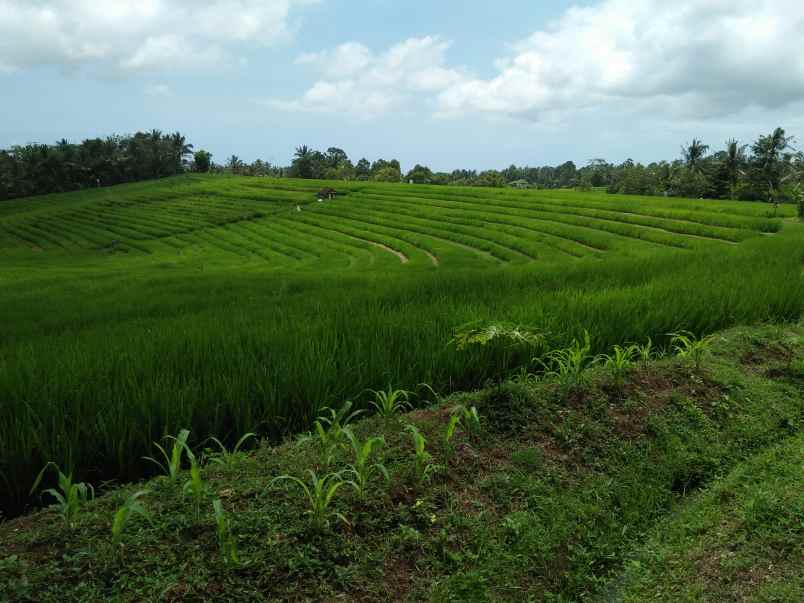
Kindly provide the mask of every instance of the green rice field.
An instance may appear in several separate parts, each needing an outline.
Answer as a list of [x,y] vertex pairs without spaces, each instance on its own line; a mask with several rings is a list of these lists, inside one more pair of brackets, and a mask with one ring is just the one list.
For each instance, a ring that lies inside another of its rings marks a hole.
[[[424,382],[440,393],[476,387],[524,366],[533,367],[532,353],[498,346],[459,351],[449,342],[460,325],[503,321],[525,326],[546,336],[545,350],[566,344],[588,330],[596,351],[627,341],[666,341],[667,333],[683,329],[704,333],[735,324],[796,318],[801,312],[804,229],[791,206],[775,210],[759,203],[631,197],[569,191],[529,191],[368,183],[189,175],[157,181],[0,203],[0,509],[15,513],[25,507],[33,477],[49,459],[92,481],[142,477],[152,441],[186,426],[199,441],[209,435],[230,439],[251,430],[276,438],[308,427],[320,408],[350,399],[365,403],[367,390],[390,386],[414,390]],[[339,191],[337,198],[319,202],[315,194],[324,185]]]

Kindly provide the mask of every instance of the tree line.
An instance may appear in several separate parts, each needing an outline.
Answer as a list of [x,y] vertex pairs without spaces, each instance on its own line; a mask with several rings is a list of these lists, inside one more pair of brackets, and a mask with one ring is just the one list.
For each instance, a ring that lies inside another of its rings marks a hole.
[[53,145],[34,143],[16,146],[6,150],[0,150],[0,200],[74,190],[171,176],[184,172],[188,167],[187,157],[191,155],[193,147],[181,133],[165,134],[158,130],[123,136],[115,135],[104,138],[87,139],[77,144],[62,140]]
[[334,180],[350,180],[396,182],[416,184],[552,189],[568,188],[605,190],[612,194],[656,195],[705,198],[803,203],[804,154],[793,147],[794,139],[781,128],[776,128],[771,134],[761,136],[750,145],[731,139],[716,151],[696,138],[683,146],[679,158],[644,164],[629,159],[617,165],[602,159],[593,159],[579,169],[572,160],[555,166],[511,166],[505,169],[480,171],[460,169],[449,172],[439,172],[419,163],[406,173],[402,172],[399,161],[380,159],[370,163],[365,157],[354,164],[343,149],[331,147],[324,152],[301,146],[297,148],[291,166],[278,167],[262,161],[246,164],[234,156],[223,166],[211,165],[210,170],[248,175]]
[[793,147],[794,138],[778,127],[771,134],[761,136],[750,145],[731,139],[716,151],[697,139],[683,146],[679,158],[644,164],[629,159],[617,165],[602,159],[593,159],[580,169],[571,160],[556,166],[510,166],[506,169],[481,171],[461,169],[441,173],[419,163],[404,174],[397,159],[358,160],[354,163],[343,149],[332,147],[320,152],[305,145],[296,148],[291,165],[283,167],[260,159],[248,164],[233,154],[223,165],[215,164],[209,151],[197,150],[188,161],[193,148],[180,133],[164,134],[158,130],[133,135],[91,139],[75,145],[63,140],[53,145],[31,144],[0,152],[0,200],[18,197],[164,177],[187,171],[328,180],[395,182],[418,184],[554,189],[569,188],[605,190],[610,193],[769,201],[774,203],[792,201],[804,203],[804,154]]

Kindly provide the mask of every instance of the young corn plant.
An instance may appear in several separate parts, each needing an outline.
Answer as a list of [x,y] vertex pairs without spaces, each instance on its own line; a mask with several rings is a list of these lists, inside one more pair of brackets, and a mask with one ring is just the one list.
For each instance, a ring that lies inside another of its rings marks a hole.
[[222,466],[229,467],[233,466],[237,461],[243,458],[245,454],[241,448],[251,439],[257,439],[256,433],[247,433],[240,438],[231,451],[227,449],[223,443],[215,437],[210,436],[209,440],[218,446],[218,450],[210,452],[207,455],[210,463]]
[[113,518],[112,529],[113,544],[116,549],[120,547],[122,543],[122,535],[129,521],[133,515],[138,515],[151,522],[151,518],[142,504],[139,499],[149,494],[149,490],[141,490],[129,496],[125,502],[116,512]]
[[480,416],[475,406],[468,407],[462,404],[459,404],[452,407],[451,412],[451,416],[459,415],[461,419],[463,428],[467,430],[471,436],[475,438],[479,435],[482,428]]
[[389,473],[384,465],[380,462],[371,463],[371,458],[374,452],[386,443],[383,437],[372,437],[363,442],[359,441],[351,429],[347,427],[343,430],[350,443],[354,456],[354,462],[348,466],[345,472],[353,477],[349,483],[353,486],[360,500],[365,502],[369,489],[369,485],[373,475],[378,474],[385,478],[386,483],[390,481]]
[[417,485],[421,486],[438,470],[437,466],[431,463],[432,456],[426,450],[426,440],[414,424],[408,424],[406,430],[410,432],[414,450],[414,475]]
[[551,351],[546,357],[547,363],[537,359],[533,360],[541,363],[545,369],[545,375],[549,378],[555,378],[564,389],[571,389],[582,386],[585,382],[587,369],[594,365],[596,359],[591,355],[591,342],[589,332],[585,330],[583,344],[576,338],[570,347]]
[[182,460],[183,455],[187,453],[188,457],[192,459],[192,453],[187,443],[190,432],[186,429],[182,429],[179,433],[177,437],[171,436],[165,438],[174,441],[169,454],[159,443],[153,442],[161,453],[165,463],[163,463],[151,457],[142,457],[146,460],[150,461],[155,464],[168,476],[171,481],[175,480],[181,470]]
[[322,447],[324,464],[328,468],[334,459],[335,452],[345,439],[344,428],[356,417],[365,411],[358,411],[350,412],[353,404],[351,401],[346,401],[338,411],[328,407],[322,408],[322,413],[316,421],[314,425],[316,434]]
[[445,430],[444,437],[444,449],[446,453],[447,465],[448,466],[453,456],[455,450],[452,441],[462,420],[462,414],[452,413]]
[[219,550],[222,558],[227,565],[239,565],[240,561],[238,552],[237,541],[231,529],[231,524],[228,516],[224,511],[222,503],[220,499],[214,499],[213,504],[214,517],[216,521]]
[[307,469],[307,473],[310,479],[309,484],[297,477],[289,475],[278,476],[270,482],[270,486],[282,481],[288,481],[298,486],[301,490],[308,507],[304,514],[310,516],[312,527],[317,531],[322,532],[330,528],[330,519],[335,518],[349,525],[348,520],[340,513],[334,510],[332,506],[332,501],[337,490],[345,484],[356,486],[353,482],[343,480],[341,472],[331,473],[320,477],[312,470]]
[[671,348],[675,355],[680,358],[691,361],[696,369],[700,369],[704,359],[709,352],[714,338],[712,335],[699,338],[689,331],[682,331],[675,333],[671,333]]
[[655,346],[650,336],[644,344],[633,344],[635,351],[635,355],[642,367],[644,367],[648,365],[650,361],[660,356],[660,351]]
[[191,462],[190,475],[190,479],[184,484],[183,489],[184,494],[192,497],[194,504],[195,518],[197,522],[200,518],[200,510],[204,495],[206,492],[206,486],[201,475],[201,466],[194,455],[190,457]]
[[42,494],[48,494],[55,498],[58,511],[68,529],[72,529],[75,525],[79,514],[81,505],[94,497],[94,489],[91,484],[80,482],[73,482],[72,473],[65,475],[54,462],[48,462],[42,469],[36,478],[29,494],[32,495],[38,488],[48,468],[53,467],[58,476],[58,488],[49,488],[44,490]]
[[599,357],[599,361],[603,363],[603,367],[609,372],[615,384],[621,385],[626,375],[633,365],[638,352],[636,345],[623,346],[615,345],[612,350],[612,354],[604,354]]
[[369,403],[376,409],[378,415],[384,418],[388,418],[405,412],[412,409],[412,405],[410,401],[411,392],[399,389],[395,390],[389,385],[388,390],[369,390],[373,395],[375,399]]

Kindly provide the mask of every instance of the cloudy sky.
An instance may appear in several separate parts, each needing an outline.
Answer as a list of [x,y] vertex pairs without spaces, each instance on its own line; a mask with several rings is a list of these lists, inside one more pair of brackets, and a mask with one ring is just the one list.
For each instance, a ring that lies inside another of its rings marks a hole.
[[537,165],[604,157],[617,162],[629,157],[643,161],[675,157],[683,141],[697,136],[716,148],[732,136],[748,141],[780,124],[804,139],[804,3],[799,0],[543,0],[135,0],[0,0],[0,148],[27,142],[49,142],[156,128],[184,132],[197,148],[208,148],[219,162],[232,154],[286,165],[295,145],[342,146],[353,158],[397,157],[406,168],[419,161],[437,169],[505,167],[511,163]]

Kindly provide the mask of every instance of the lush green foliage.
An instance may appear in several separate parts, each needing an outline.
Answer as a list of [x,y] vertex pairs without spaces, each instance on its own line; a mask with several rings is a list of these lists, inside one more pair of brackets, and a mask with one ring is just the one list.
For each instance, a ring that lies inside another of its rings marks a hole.
[[[3,508],[21,508],[40,466],[52,459],[80,480],[136,479],[157,467],[141,457],[156,457],[169,475],[171,450],[158,451],[151,443],[187,427],[193,435],[187,443],[201,450],[207,434],[216,434],[227,447],[247,431],[274,438],[311,429],[320,409],[354,399],[354,409],[370,408],[371,392],[389,386],[410,391],[423,381],[442,394],[499,380],[548,350],[567,347],[589,328],[593,355],[651,336],[658,347],[668,346],[667,333],[685,329],[700,334],[736,323],[797,316],[801,306],[800,262],[803,237],[793,207],[781,206],[778,219],[769,218],[766,204],[616,197],[594,193],[468,189],[355,182],[343,183],[190,175],[162,181],[3,202],[0,212],[0,401],[0,495]],[[500,336],[489,325],[528,326],[519,335],[541,334],[540,349]],[[468,323],[491,342],[459,350],[447,343]],[[322,186],[336,186],[339,196],[318,204],[315,196]]]
[[[321,463],[316,440],[261,447],[230,465],[211,464],[202,469],[204,483],[221,497],[197,520],[176,482],[158,478],[149,483],[148,520],[127,535],[125,548],[110,556],[109,514],[120,501],[142,489],[134,485],[85,503],[78,529],[68,530],[55,509],[0,525],[0,598],[17,601],[202,599],[216,601],[318,600],[502,601],[651,600],[800,600],[803,568],[800,548],[802,535],[801,438],[804,327],[787,324],[718,333],[699,370],[672,356],[629,371],[618,391],[611,390],[612,376],[602,367],[591,368],[586,387],[565,399],[551,381],[530,386],[506,383],[449,397],[441,404],[403,417],[428,444],[432,460],[448,460],[443,469],[418,485],[408,481],[417,459],[403,422],[371,417],[347,427],[360,444],[381,436],[389,483],[363,499],[337,473],[323,477],[308,469]],[[453,433],[454,451],[448,451],[442,437],[450,416],[474,407],[484,426],[476,439]],[[354,451],[340,448],[334,461],[339,468],[353,461]],[[290,490],[274,487],[283,482],[294,487]],[[289,478],[306,473],[310,480]]]
[[36,144],[17,146],[5,151],[0,150],[0,201],[19,197],[103,186],[175,175],[184,172],[185,158],[191,153],[192,147],[179,132],[168,136],[157,129],[147,133],[139,132],[131,136],[113,136],[86,140],[79,144],[72,144],[64,139],[54,145]]

